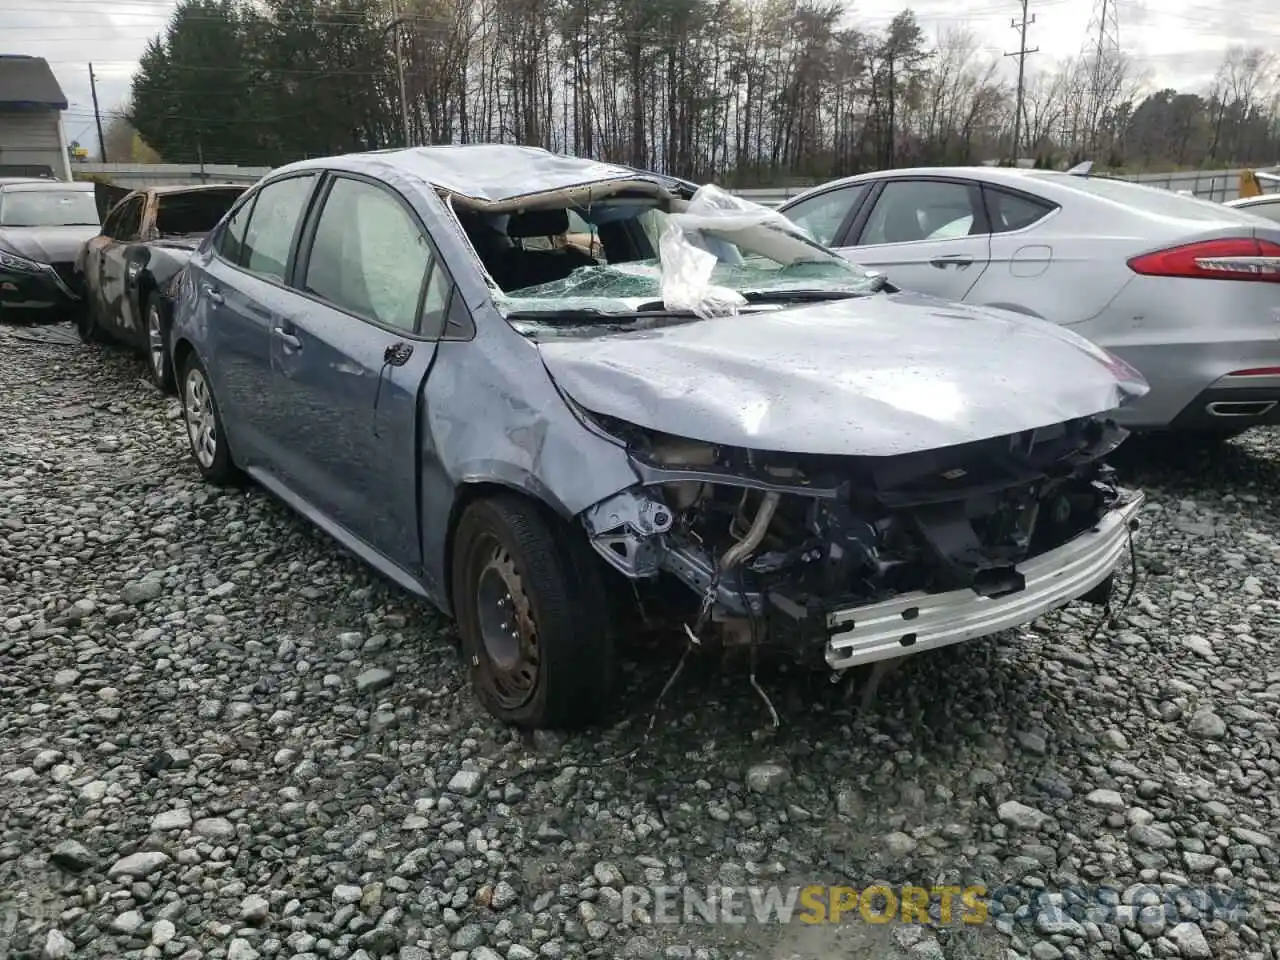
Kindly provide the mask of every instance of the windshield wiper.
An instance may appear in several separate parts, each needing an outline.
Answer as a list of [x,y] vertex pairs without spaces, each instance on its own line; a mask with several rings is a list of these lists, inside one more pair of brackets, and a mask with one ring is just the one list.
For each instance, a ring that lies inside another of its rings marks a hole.
[[630,311],[610,312],[581,308],[570,309],[534,310],[519,310],[506,314],[507,320],[522,320],[550,325],[569,324],[606,324],[615,323],[624,324],[644,319],[663,318],[690,318],[695,315],[687,311],[670,311],[663,309],[645,309]]
[[883,277],[876,277],[866,290],[834,290],[812,289],[743,292],[743,295],[749,303],[792,303],[830,301],[863,297],[880,291],[885,285]]

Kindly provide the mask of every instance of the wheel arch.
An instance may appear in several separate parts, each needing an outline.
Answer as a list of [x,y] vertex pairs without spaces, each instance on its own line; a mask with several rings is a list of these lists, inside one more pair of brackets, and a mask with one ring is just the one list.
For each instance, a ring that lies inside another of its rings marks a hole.
[[515,471],[494,473],[473,479],[467,479],[457,485],[449,512],[441,554],[442,586],[441,606],[450,617],[454,617],[453,602],[454,572],[452,560],[456,544],[456,536],[459,523],[466,510],[472,503],[485,499],[508,497],[522,500],[536,507],[551,526],[567,531],[573,516],[565,506],[531,475],[516,477]]
[[199,355],[191,341],[185,337],[178,337],[171,345],[171,356],[175,378],[180,378],[185,368],[188,359],[193,355]]

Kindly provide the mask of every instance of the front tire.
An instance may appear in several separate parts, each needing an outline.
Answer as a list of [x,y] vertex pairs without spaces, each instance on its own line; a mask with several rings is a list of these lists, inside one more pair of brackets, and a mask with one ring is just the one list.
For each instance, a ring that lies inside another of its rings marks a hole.
[[170,353],[169,332],[169,322],[162,304],[158,296],[154,294],[147,299],[145,306],[147,341],[147,358],[150,377],[153,382],[163,393],[170,394],[175,393],[175,377]]
[[242,474],[231,459],[222,419],[207,373],[193,351],[184,368],[182,382],[182,398],[184,418],[193,459],[203,479],[214,486],[229,486],[240,481]]
[[585,547],[534,503],[511,495],[473,501],[459,520],[453,555],[453,602],[464,658],[475,693],[489,712],[502,721],[522,728],[567,728],[585,726],[600,718],[607,706],[614,664],[614,638],[597,566]]

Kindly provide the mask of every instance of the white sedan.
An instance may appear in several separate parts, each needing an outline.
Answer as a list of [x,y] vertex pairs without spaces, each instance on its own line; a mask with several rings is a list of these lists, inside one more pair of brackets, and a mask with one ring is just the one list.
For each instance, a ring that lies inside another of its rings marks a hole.
[[1152,392],[1120,413],[1122,422],[1135,429],[1174,429],[1209,440],[1232,436],[1249,427],[1280,423],[1280,225],[1252,212],[1120,180],[1051,171],[987,167],[894,169],[847,178],[814,188],[782,204],[778,210],[851,260],[884,273],[895,286],[965,303],[1002,308],[1060,323],[1122,357],[1145,374]]
[[1226,206],[1246,211],[1280,223],[1280,193],[1273,193],[1236,199],[1226,202]]

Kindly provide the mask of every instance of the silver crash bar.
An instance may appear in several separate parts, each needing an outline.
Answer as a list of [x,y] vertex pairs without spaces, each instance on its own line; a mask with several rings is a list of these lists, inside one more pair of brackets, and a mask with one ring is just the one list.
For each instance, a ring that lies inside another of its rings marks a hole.
[[1145,502],[1145,495],[1138,491],[1124,491],[1125,500],[1110,510],[1098,525],[1056,548],[1017,565],[1025,580],[1025,587],[1018,592],[994,598],[982,596],[967,588],[943,593],[912,592],[882,602],[832,611],[827,616],[827,628],[833,632],[826,647],[826,661],[832,669],[839,670],[936,648],[992,634],[1027,623],[1088,593],[1112,574],[1128,543],[1130,526]]

